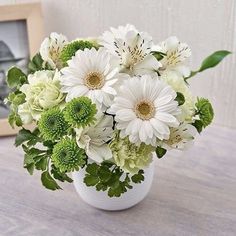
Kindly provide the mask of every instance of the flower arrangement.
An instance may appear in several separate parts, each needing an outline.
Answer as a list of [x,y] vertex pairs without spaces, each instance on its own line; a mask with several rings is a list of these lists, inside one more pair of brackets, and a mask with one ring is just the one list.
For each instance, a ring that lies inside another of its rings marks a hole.
[[[212,122],[214,114],[212,106],[208,99],[194,97],[189,88],[189,79],[198,73],[215,66],[226,56],[231,53],[227,51],[217,51],[205,59],[198,70],[192,72],[187,65],[187,60],[191,55],[191,51],[188,45],[179,41],[176,37],[171,37],[158,44],[154,43],[152,37],[144,32],[139,32],[132,24],[116,28],[112,28],[97,39],[79,39],[69,42],[65,36],[61,34],[53,33],[43,41],[38,54],[33,57],[29,64],[27,75],[15,66],[8,71],[7,79],[8,85],[12,90],[6,101],[11,107],[11,112],[9,116],[9,124],[21,127],[15,141],[16,146],[22,146],[25,153],[24,160],[24,166],[31,175],[35,169],[42,172],[41,177],[42,184],[47,188],[52,190],[61,189],[58,182],[73,182],[68,173],[84,169],[86,173],[84,180],[85,185],[95,187],[97,191],[106,191],[110,197],[119,197],[134,185],[143,182],[145,170],[155,158],[161,158],[171,149],[184,149],[191,144],[197,134]],[[34,123],[35,130],[26,130],[23,125]]]

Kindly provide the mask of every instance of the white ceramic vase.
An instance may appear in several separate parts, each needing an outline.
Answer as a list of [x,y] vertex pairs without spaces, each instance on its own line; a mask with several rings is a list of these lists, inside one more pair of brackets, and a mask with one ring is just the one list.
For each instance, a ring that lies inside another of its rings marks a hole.
[[112,211],[123,210],[131,207],[137,204],[143,200],[148,194],[151,187],[154,173],[154,164],[152,163],[148,168],[144,170],[144,175],[145,179],[142,183],[138,184],[133,184],[133,188],[129,190],[120,197],[109,197],[106,192],[100,191],[96,191],[94,186],[88,187],[84,184],[83,179],[84,179],[85,171],[81,170],[77,172],[73,172],[72,175],[74,181],[74,185],[78,193],[82,199],[84,201],[93,207],[98,208],[104,210]]

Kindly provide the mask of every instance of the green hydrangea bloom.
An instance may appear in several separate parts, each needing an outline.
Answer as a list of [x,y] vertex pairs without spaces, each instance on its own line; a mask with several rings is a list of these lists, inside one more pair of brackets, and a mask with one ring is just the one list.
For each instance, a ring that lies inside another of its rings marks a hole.
[[60,139],[63,135],[65,135],[68,128],[68,124],[65,120],[63,113],[61,112],[59,108],[52,108],[48,110],[43,112],[39,121],[38,124],[39,131],[40,131],[42,135],[45,140],[56,140]]
[[94,124],[95,120],[95,116],[97,112],[96,105],[92,103],[91,99],[87,97],[78,97],[80,98],[75,98],[70,101],[70,102],[66,104],[66,106],[64,110],[64,115],[65,119],[72,127],[76,128],[83,127]]
[[62,172],[69,172],[77,170],[81,167],[86,163],[86,158],[87,158],[84,150],[78,147],[78,146],[75,140],[67,137],[67,138],[62,139],[60,142],[55,145],[53,149],[53,153],[51,158],[54,165]]
[[198,98],[196,105],[197,111],[197,116],[198,114],[201,122],[202,122],[203,126],[204,127],[208,126],[212,121],[214,117],[214,111],[212,106],[208,99],[202,98]]
[[143,143],[142,142],[140,146],[138,146],[134,144],[129,141],[128,137],[127,137],[123,139],[119,138],[119,134],[117,134],[114,140],[110,143],[110,147],[112,151],[113,157],[116,164],[118,166],[124,171],[132,174],[136,174],[139,170],[144,168],[148,166],[151,163],[152,159],[152,152],[156,149],[150,145],[147,145]]
[[65,45],[61,52],[60,57],[61,61],[63,62],[65,66],[67,65],[67,61],[69,60],[75,55],[76,51],[80,50],[84,50],[85,48],[92,49],[90,48],[95,47],[96,49],[96,45],[93,42],[81,40],[76,40],[78,41],[73,41],[70,43]]

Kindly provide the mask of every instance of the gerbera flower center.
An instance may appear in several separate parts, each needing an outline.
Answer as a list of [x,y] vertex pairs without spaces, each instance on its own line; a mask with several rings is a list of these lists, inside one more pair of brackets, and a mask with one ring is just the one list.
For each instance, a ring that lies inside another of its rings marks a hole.
[[104,78],[102,74],[98,72],[92,72],[88,74],[85,78],[85,82],[86,86],[90,89],[99,89],[103,87],[104,83]]
[[143,100],[139,102],[135,105],[135,112],[138,118],[142,119],[143,120],[148,120],[154,117],[155,109],[153,102],[145,100]]

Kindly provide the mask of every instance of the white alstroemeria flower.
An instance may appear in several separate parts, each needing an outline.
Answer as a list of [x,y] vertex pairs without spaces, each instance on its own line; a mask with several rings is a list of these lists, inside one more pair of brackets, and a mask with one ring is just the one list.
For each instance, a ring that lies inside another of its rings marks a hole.
[[162,75],[161,74],[160,79],[164,81],[169,85],[177,92],[183,93],[185,100],[184,104],[180,106],[181,112],[179,116],[178,117],[179,121],[183,122],[184,121],[189,122],[187,123],[192,122],[195,111],[195,104],[196,100],[194,96],[192,94],[184,79],[180,74],[175,72],[176,71],[164,71]]
[[112,139],[113,131],[112,126],[113,128],[113,118],[110,116],[105,115],[101,114],[103,115],[99,115],[98,120],[96,124],[92,126],[83,128],[75,129],[76,133],[76,140],[79,147],[85,149],[85,151],[88,157],[92,160],[96,162],[100,163],[105,160],[111,159],[112,158],[112,154],[111,150],[108,145],[107,142]]
[[50,34],[50,37],[45,38],[45,39],[42,43],[40,49],[40,54],[43,60],[49,64],[52,68],[59,68],[59,70],[62,66],[60,58],[60,54],[63,48],[68,42],[67,38],[63,35],[54,32]]
[[67,93],[66,100],[67,102],[74,98],[82,96],[86,96],[90,98],[97,106],[103,110],[110,106],[113,98],[116,94],[116,90],[114,89],[114,85],[117,81],[120,75],[117,70],[117,68],[114,68],[110,63],[110,55],[107,51],[102,48],[97,50],[93,48],[91,49],[85,49],[84,51],[78,50],[75,55],[72,59],[68,61],[68,67],[63,68],[61,72],[63,74],[61,79],[62,91]]
[[158,78],[153,78],[149,75],[144,75],[140,77],[134,77],[125,81],[120,88],[118,95],[115,97],[114,102],[108,111],[115,115],[115,119],[117,123],[117,129],[121,130],[120,134],[122,138],[128,135],[130,142],[138,144],[142,142],[155,146],[157,138],[161,140],[169,138],[170,131],[169,127],[177,127],[179,123],[176,117],[179,113],[178,103],[175,101],[176,93],[171,87],[164,82],[159,80]]
[[120,26],[116,29],[112,28],[108,31],[104,32],[103,35],[100,39],[100,44],[106,48],[117,60],[117,62],[121,67],[121,71],[128,73],[131,75],[141,75],[145,74],[156,73],[157,70],[161,65],[151,53],[151,49],[153,45],[152,37],[146,33],[137,31],[134,26],[128,24],[128,25],[124,26]]
[[163,140],[162,144],[161,146],[166,149],[168,150],[173,149],[178,149],[183,150],[187,148],[192,145],[194,139],[197,133],[197,131],[195,127],[191,125],[186,123],[182,123],[179,127],[170,129],[170,136],[168,140]]
[[159,44],[160,45],[153,46],[152,50],[154,51],[158,51],[166,54],[160,62],[161,62],[162,66],[159,71],[162,73],[163,71],[168,70],[172,70],[176,71],[185,77],[189,76],[190,74],[190,68],[185,65],[186,59],[190,57],[191,55],[191,51],[189,47],[186,43],[182,43],[177,39],[178,38],[173,36],[168,38],[164,41]]

